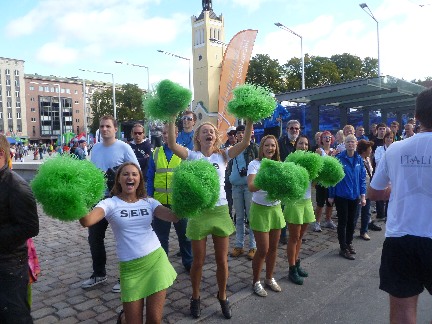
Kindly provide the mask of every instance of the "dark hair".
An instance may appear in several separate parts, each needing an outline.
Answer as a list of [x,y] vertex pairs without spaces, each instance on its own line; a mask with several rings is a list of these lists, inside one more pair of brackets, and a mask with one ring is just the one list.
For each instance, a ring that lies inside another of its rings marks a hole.
[[114,195],[118,195],[123,191],[119,182],[119,178],[124,167],[131,165],[135,167],[138,171],[140,175],[140,182],[136,191],[136,194],[137,198],[146,198],[147,196],[146,190],[144,186],[144,178],[139,166],[132,162],[126,162],[122,164],[121,164],[117,170],[115,175],[115,179],[113,189],[112,187],[111,193],[114,197]]
[[418,119],[422,127],[427,128],[432,128],[432,87],[421,92],[417,97],[416,102],[415,115],[416,119]]
[[195,113],[189,110],[187,110],[183,112],[182,115],[183,116],[192,114],[193,115],[193,119],[195,123],[197,121],[197,117]]
[[309,147],[309,138],[305,135],[300,134],[297,138],[294,145],[294,151],[296,151],[296,148],[298,143],[301,138],[305,138],[308,142],[308,149]]
[[377,129],[381,127],[387,128],[387,125],[384,123],[380,123],[377,125]]
[[118,124],[116,120],[113,116],[109,115],[104,115],[106,116],[102,116],[99,120],[99,124],[100,123],[105,120],[112,120],[114,128],[118,128]]
[[280,154],[278,142],[275,136],[271,135],[266,135],[261,139],[259,149],[258,156],[258,160],[260,160],[261,161],[264,156],[263,152],[264,144],[267,139],[272,139],[275,141],[276,145],[276,149],[275,153],[272,157],[271,159],[276,161],[280,161]]
[[358,140],[357,146],[357,150],[358,154],[361,154],[367,151],[367,150],[370,146],[372,148],[374,146],[374,142],[372,141],[368,141],[363,139],[359,141]]

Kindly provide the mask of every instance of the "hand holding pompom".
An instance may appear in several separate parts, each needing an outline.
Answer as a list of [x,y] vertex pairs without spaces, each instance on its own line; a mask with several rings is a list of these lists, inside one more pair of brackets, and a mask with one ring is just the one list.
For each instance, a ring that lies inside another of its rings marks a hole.
[[269,90],[266,89],[260,86],[256,86],[251,84],[246,84],[236,87],[233,91],[233,99],[228,104],[227,111],[239,119],[249,119],[256,122],[271,115],[275,109],[276,103]]
[[94,164],[87,160],[79,160],[70,155],[63,155],[48,160],[41,165],[36,176],[30,184],[37,200],[42,206],[45,213],[50,216],[65,221],[72,221],[77,220],[86,215],[92,207],[104,197],[106,186],[104,175]]
[[192,98],[192,94],[190,90],[185,88],[180,85],[169,80],[163,80],[157,85],[155,94],[143,99],[144,108],[146,115],[155,120],[169,121],[181,111],[185,110]]
[[203,160],[195,160],[193,161],[184,161],[175,169],[172,182],[172,207],[175,214],[181,218],[186,217],[191,218],[199,216],[201,211],[205,209],[210,209],[214,207],[219,197],[219,179],[215,167],[207,161]]
[[323,156],[322,158],[323,162],[323,166],[321,171],[318,176],[315,180],[320,186],[327,187],[334,186],[343,179],[345,175],[344,170],[342,165],[337,158],[329,156]]
[[304,167],[307,171],[309,176],[309,180],[312,181],[316,178],[322,169],[324,161],[321,156],[315,153],[301,150],[298,150],[288,155],[285,161],[288,162],[292,162],[300,166]]

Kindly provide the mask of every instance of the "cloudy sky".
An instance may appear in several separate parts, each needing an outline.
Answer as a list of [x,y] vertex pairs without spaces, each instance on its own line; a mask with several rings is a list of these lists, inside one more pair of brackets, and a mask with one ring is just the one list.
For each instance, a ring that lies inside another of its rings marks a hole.
[[[115,64],[115,60],[149,66],[151,85],[166,78],[188,86],[188,62],[159,53],[158,49],[191,58],[191,16],[198,16],[202,10],[201,1],[193,0],[22,0],[16,1],[0,0],[2,19],[0,23],[0,56],[25,60],[25,72],[66,77],[76,76],[103,81],[112,81],[110,76],[78,71],[81,68],[114,73],[116,83],[136,83],[143,88],[147,88],[147,77],[145,69]],[[283,63],[293,57],[300,57],[300,38],[276,27],[274,22],[280,22],[302,36],[304,52],[312,55],[329,56],[346,52],[363,58],[367,56],[377,57],[376,22],[359,7],[360,0],[213,0],[213,10],[217,15],[223,14],[225,22],[225,39],[227,43],[239,31],[245,29],[258,29],[258,34],[253,54],[267,54]],[[432,0],[368,0],[367,4],[379,22],[381,61],[381,73],[409,80],[432,76],[430,57],[432,46],[429,33],[432,29]]]

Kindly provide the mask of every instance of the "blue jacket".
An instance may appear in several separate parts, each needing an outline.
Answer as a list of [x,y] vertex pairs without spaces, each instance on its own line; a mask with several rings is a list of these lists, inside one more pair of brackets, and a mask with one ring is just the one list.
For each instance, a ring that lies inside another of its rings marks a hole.
[[340,152],[336,157],[342,164],[345,172],[345,176],[337,185],[333,187],[329,187],[329,197],[333,198],[336,196],[347,199],[354,200],[360,198],[360,194],[366,194],[366,173],[362,158],[356,151],[351,161],[347,155],[347,151]]
[[288,121],[290,115],[289,113],[283,105],[278,104],[275,109],[272,116],[268,117],[263,120],[263,127],[266,128],[276,127],[280,126],[280,122],[279,122],[275,119],[280,118],[284,121]]

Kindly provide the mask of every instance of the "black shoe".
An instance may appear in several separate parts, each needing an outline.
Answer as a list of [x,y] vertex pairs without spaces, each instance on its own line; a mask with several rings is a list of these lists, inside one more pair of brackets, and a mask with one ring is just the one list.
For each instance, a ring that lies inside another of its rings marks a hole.
[[300,263],[300,259],[299,258],[296,262],[296,266],[298,275],[302,277],[308,277],[308,273],[301,267]]
[[356,254],[356,252],[352,244],[348,244],[347,248],[350,254]]
[[381,227],[377,225],[373,222],[372,222],[368,224],[368,229],[374,231],[381,231],[382,229]]
[[355,257],[352,255],[350,253],[348,249],[341,249],[339,253],[339,255],[349,260],[355,260]]
[[230,319],[232,316],[231,308],[229,302],[228,298],[227,298],[224,300],[219,299],[219,292],[217,295],[217,299],[218,299],[221,306],[221,309],[223,314],[226,319]]
[[190,301],[190,312],[193,318],[199,318],[201,314],[200,303],[200,298],[196,299],[191,298]]
[[124,310],[122,309],[119,314],[117,320],[116,324],[121,324],[122,322],[122,317],[124,313]]
[[284,245],[288,244],[287,243],[287,237],[286,236],[284,237],[280,237],[279,242],[280,243]]
[[188,266],[184,266],[185,270],[189,273],[190,273],[191,267],[191,265],[186,265]]

